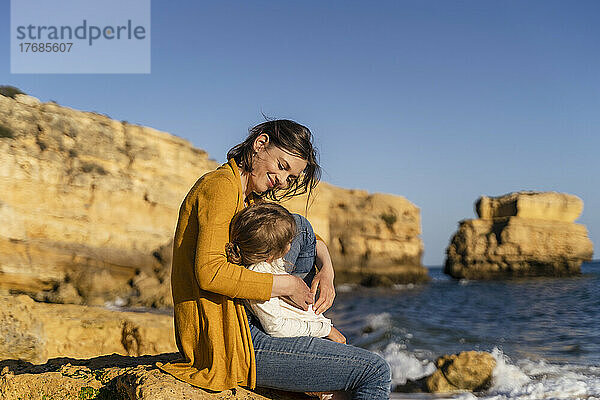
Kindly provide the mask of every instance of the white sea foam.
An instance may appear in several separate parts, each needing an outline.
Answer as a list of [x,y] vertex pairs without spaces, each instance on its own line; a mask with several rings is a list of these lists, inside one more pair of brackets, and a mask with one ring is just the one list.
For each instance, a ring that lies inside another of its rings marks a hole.
[[356,284],[346,283],[344,284],[337,285],[336,284],[335,289],[338,293],[344,293],[351,292],[356,289],[357,285]]
[[366,321],[366,326],[370,327],[371,329],[376,330],[386,328],[392,326],[392,322],[390,313],[384,312],[385,313],[371,314],[367,315],[365,319]]
[[452,398],[458,400],[474,400],[478,399],[473,393],[467,392],[465,393],[461,393]]
[[510,360],[498,348],[494,348],[492,354],[496,361],[496,366],[493,372],[492,377],[493,385],[491,391],[499,393],[509,393],[520,388],[524,385],[530,382],[530,378],[521,370],[517,366],[510,364]]
[[498,362],[493,374],[493,386],[483,398],[491,400],[518,399],[574,399],[578,398],[589,399],[600,396],[600,377],[596,368],[572,365],[561,365],[549,363],[545,361],[538,361],[522,360],[515,365],[498,349],[494,349],[492,353]]
[[392,382],[393,386],[405,384],[409,380],[415,380],[431,374],[436,370],[435,366],[430,360],[419,360],[414,354],[404,350],[405,346],[399,343],[392,342],[386,346],[382,355],[391,367],[392,373]]
[[407,283],[409,284],[395,284],[391,287],[395,290],[408,290],[413,289],[415,288],[415,284],[411,283]]

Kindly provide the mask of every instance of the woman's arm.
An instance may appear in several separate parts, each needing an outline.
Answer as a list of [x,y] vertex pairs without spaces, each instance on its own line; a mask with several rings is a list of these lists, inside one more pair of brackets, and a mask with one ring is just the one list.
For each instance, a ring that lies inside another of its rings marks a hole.
[[[203,290],[235,298],[266,300],[270,299],[273,283],[273,276],[269,274],[262,274],[248,270],[241,266],[228,262],[225,253],[225,245],[229,240],[229,223],[238,209],[238,187],[230,178],[220,175],[206,177],[197,188],[195,202],[189,205],[196,208],[190,214],[197,220],[197,234],[195,248],[194,273],[199,286]],[[189,229],[193,229],[190,222]]]
[[318,237],[316,244],[316,264],[319,271],[312,280],[311,291],[314,295],[320,288],[320,295],[313,307],[316,314],[320,314],[330,308],[333,303],[335,297],[334,278],[334,270],[329,252],[325,242]]

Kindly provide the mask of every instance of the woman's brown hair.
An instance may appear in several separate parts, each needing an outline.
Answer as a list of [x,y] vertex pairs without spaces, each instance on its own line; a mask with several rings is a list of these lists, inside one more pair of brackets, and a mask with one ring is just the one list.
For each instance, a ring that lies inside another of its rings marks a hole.
[[284,257],[288,245],[296,234],[296,223],[291,213],[283,207],[274,203],[261,203],[246,208],[236,214],[230,223],[229,232],[230,242],[226,244],[225,251],[229,262],[246,266],[272,258]]
[[263,198],[279,201],[303,194],[308,192],[307,206],[313,189],[317,186],[321,176],[321,169],[318,162],[318,153],[313,144],[313,137],[311,131],[306,127],[294,121],[282,119],[267,121],[251,128],[247,137],[243,142],[230,149],[227,154],[227,159],[233,158],[244,171],[249,172],[253,170],[252,162],[254,153],[254,141],[262,134],[267,134],[269,138],[269,146],[273,145],[290,154],[301,158],[307,161],[307,165],[301,175],[285,189],[271,189],[259,196]]

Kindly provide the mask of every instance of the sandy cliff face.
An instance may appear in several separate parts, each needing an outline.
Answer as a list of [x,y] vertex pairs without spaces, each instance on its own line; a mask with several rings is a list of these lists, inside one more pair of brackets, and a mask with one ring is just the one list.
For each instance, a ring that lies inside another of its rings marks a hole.
[[[156,130],[113,120],[103,115],[75,110],[52,103],[41,103],[30,96],[18,95],[14,99],[0,95],[0,290],[33,294],[38,299],[54,302],[100,304],[109,301],[150,306],[169,306],[171,301],[169,281],[170,245],[180,202],[198,177],[218,166],[204,151],[195,148],[187,141]],[[375,283],[424,280],[428,276],[420,261],[423,249],[418,208],[399,196],[383,195],[341,189],[322,183],[308,215],[315,228],[330,244],[333,259],[340,278]],[[296,199],[288,205],[294,211],[305,212],[303,199]]]
[[138,275],[152,276],[157,260],[153,255],[154,250],[171,239],[180,201],[197,177],[217,166],[204,151],[193,148],[187,141],[153,129],[116,121],[99,114],[77,111],[51,103],[40,104],[30,97],[17,95],[15,100],[0,95],[0,124],[12,132],[0,140],[0,285],[24,292],[39,292],[63,285],[63,295],[76,302],[78,293],[91,303],[101,302],[105,299],[128,296],[133,288],[126,283]]
[[[410,283],[426,281],[428,277],[426,270],[422,265],[423,243],[419,236],[421,232],[420,209],[403,197],[385,194],[370,194],[366,191],[341,189],[324,183],[319,185],[315,195],[314,206],[310,208],[308,215],[317,233],[325,238],[333,260],[339,282],[359,282],[366,285],[384,285],[396,283]],[[302,212],[306,203],[306,196],[284,203],[291,209]]]
[[593,248],[585,226],[574,223],[583,210],[583,201],[576,196],[552,192],[519,192],[493,198],[483,196],[476,203],[476,210],[480,218],[461,221],[458,230],[454,235],[447,250],[447,257],[444,272],[456,278],[482,279],[511,276],[563,276],[579,274],[582,261],[591,261]]

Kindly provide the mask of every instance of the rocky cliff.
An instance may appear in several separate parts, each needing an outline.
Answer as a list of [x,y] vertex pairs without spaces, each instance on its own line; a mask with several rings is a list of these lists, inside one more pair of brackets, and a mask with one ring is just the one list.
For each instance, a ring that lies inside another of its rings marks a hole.
[[[33,97],[17,94],[12,97],[0,96],[0,291],[29,294],[42,301],[84,304],[101,304],[111,301],[121,304],[163,307],[171,304],[169,280],[171,241],[180,202],[197,178],[218,165],[203,151],[195,148],[188,142],[164,132],[111,119],[105,115],[75,110],[52,103],[41,103]],[[338,276],[337,282],[356,281],[368,284],[386,284],[427,280],[427,273],[421,264],[422,246],[419,209],[402,197],[341,189],[322,182],[307,215],[317,231],[328,241]],[[305,205],[302,199],[296,199],[287,205],[294,211],[304,213]]]
[[475,206],[479,219],[462,220],[447,249],[447,256],[444,272],[456,278],[479,279],[518,276],[565,276],[579,274],[582,261],[591,261],[593,248],[585,226],[574,223],[583,210],[583,201],[574,195],[551,192],[518,192],[496,197],[480,197]]
[[[386,194],[370,194],[366,191],[342,189],[322,182],[316,190],[313,206],[310,207],[307,215],[317,232],[326,239],[336,270],[336,282],[357,282],[366,285],[388,285],[396,283],[411,283],[428,281],[427,270],[421,264],[423,244],[420,238],[421,231],[420,210],[404,197]],[[305,195],[283,204],[289,208],[303,214],[306,202]]]

